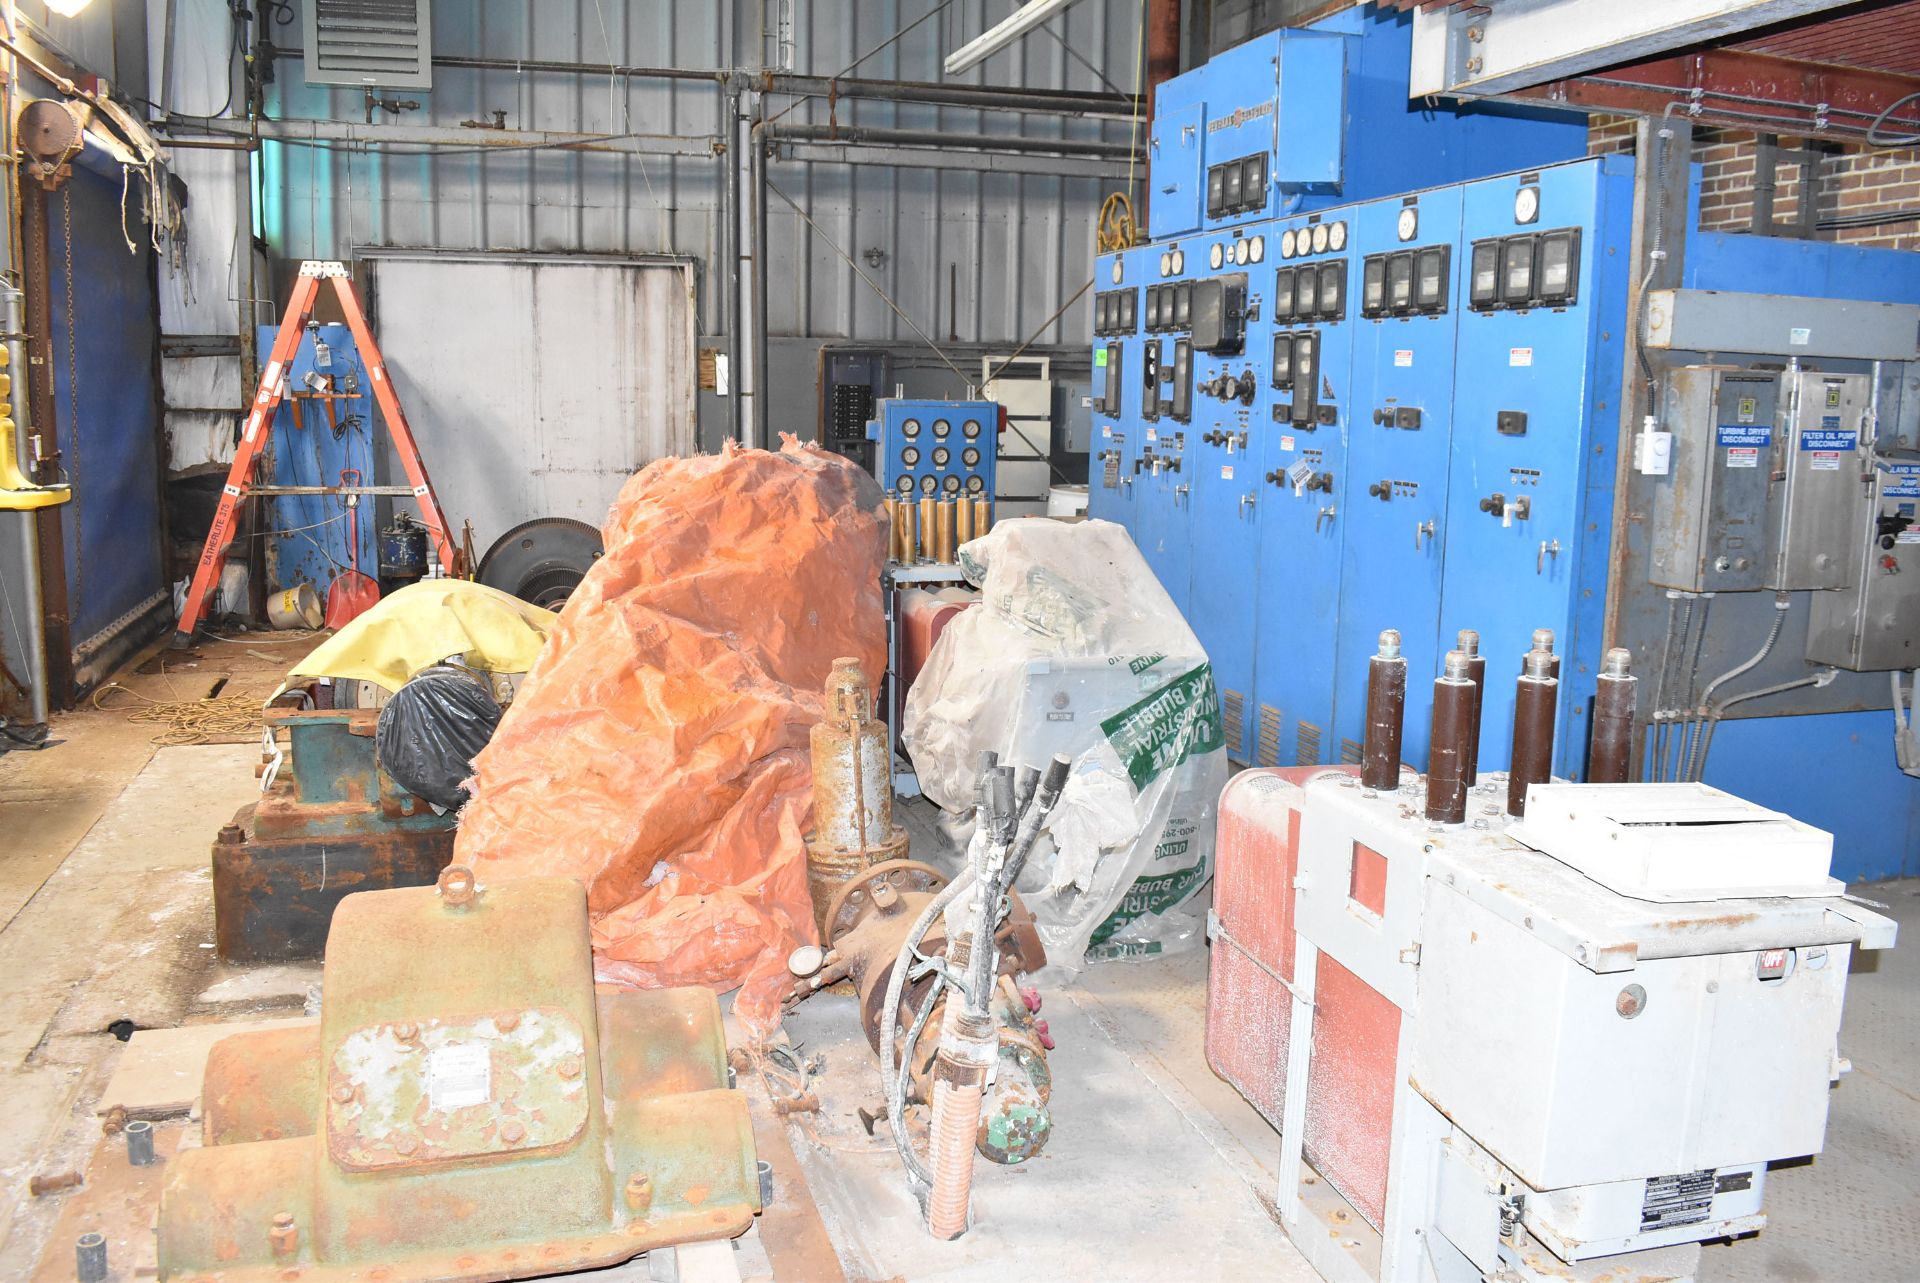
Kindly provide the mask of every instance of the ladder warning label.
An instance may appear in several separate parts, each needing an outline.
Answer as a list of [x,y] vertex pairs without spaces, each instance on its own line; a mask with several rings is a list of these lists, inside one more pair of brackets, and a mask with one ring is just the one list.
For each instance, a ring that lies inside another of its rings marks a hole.
[[1746,423],[1720,424],[1717,430],[1717,443],[1721,448],[1744,447],[1769,447],[1772,443],[1772,430],[1770,425]]
[[431,1052],[428,1058],[428,1083],[431,1109],[438,1112],[487,1103],[490,1098],[490,1050],[485,1045],[469,1043],[444,1046]]

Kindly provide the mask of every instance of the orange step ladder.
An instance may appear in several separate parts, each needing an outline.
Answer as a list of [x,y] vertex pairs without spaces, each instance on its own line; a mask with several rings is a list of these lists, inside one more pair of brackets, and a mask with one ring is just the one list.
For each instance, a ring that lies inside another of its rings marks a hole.
[[270,434],[275,412],[287,393],[288,373],[324,280],[331,283],[368,373],[373,393],[409,483],[408,488],[367,486],[339,488],[342,495],[411,494],[418,502],[423,521],[445,574],[456,574],[455,544],[377,345],[344,264],[336,261],[304,261],[272,348],[212,524],[178,620],[173,645],[188,646],[204,615],[208,597],[219,578],[243,498],[277,493],[276,487],[253,485],[253,473]]

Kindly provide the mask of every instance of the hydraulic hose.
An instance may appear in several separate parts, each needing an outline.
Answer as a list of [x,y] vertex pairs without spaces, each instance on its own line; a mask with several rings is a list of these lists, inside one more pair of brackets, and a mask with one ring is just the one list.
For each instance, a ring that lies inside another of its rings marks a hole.
[[908,1172],[910,1184],[918,1197],[931,1187],[932,1174],[908,1143],[905,1124],[905,1086],[908,1080],[905,1063],[896,1065],[894,1054],[897,1015],[914,954],[930,926],[949,905],[973,885],[975,871],[969,866],[931,900],[907,932],[891,973],[882,1009],[880,1054],[889,1118],[895,1145]]

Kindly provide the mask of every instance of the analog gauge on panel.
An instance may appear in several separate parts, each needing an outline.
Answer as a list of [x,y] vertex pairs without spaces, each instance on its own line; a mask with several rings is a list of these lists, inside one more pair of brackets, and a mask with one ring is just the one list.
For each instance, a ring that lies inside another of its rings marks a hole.
[[948,465],[951,456],[949,451],[945,446],[934,449],[931,456],[932,462],[935,467],[944,468]]
[[1329,226],[1324,223],[1314,225],[1312,232],[1312,244],[1313,252],[1318,253],[1324,252],[1328,249],[1330,234]]
[[901,422],[901,431],[903,436],[909,439],[917,438],[921,430],[921,424],[917,419],[907,418]]
[[969,419],[964,423],[962,431],[965,438],[969,440],[977,439],[981,431],[981,426],[979,420]]
[[1235,243],[1234,255],[1236,264],[1244,267],[1250,260],[1250,244],[1245,238]]
[[1172,252],[1172,269],[1174,274],[1181,274],[1184,270],[1184,252],[1176,248]]
[[951,426],[948,420],[942,419],[936,419],[932,426],[932,434],[935,438],[945,440],[950,434]]
[[1164,277],[1169,275],[1173,272],[1172,261],[1172,253],[1169,251],[1163,253],[1160,258],[1160,275]]
[[1264,235],[1254,235],[1249,242],[1249,253],[1250,261],[1257,264],[1263,261],[1265,250]]
[[915,467],[919,464],[920,452],[916,447],[909,446],[902,449],[900,457],[902,465],[909,468]]
[[966,486],[968,493],[978,495],[984,491],[984,480],[976,475],[967,479]]
[[1417,208],[1410,206],[1402,208],[1398,216],[1397,229],[1398,239],[1402,242],[1410,241],[1416,236],[1418,228],[1418,215]]
[[1226,252],[1222,243],[1216,243],[1211,246],[1209,253],[1209,261],[1212,268],[1219,269],[1224,264]]
[[971,468],[978,466],[981,457],[979,449],[972,447],[968,447],[963,450],[962,459],[964,466]]
[[913,477],[909,476],[902,476],[897,479],[896,487],[903,495],[911,493],[915,485],[915,481]]
[[1296,232],[1292,229],[1287,229],[1282,234],[1280,244],[1280,252],[1283,259],[1294,257],[1296,252]]
[[934,493],[938,484],[938,480],[933,476],[930,475],[920,478],[920,487],[923,493],[930,495]]
[[1514,218],[1516,223],[1527,224],[1535,222],[1539,218],[1540,204],[1539,188],[1531,186],[1522,186],[1516,193],[1514,207]]
[[1121,283],[1123,276],[1123,263],[1121,258],[1116,256],[1113,261],[1111,269],[1111,279],[1113,283],[1117,284]]
[[961,488],[961,478],[956,475],[948,475],[944,480],[943,487],[946,494],[951,495],[958,494]]
[[1347,224],[1343,221],[1336,221],[1329,226],[1329,246],[1330,250],[1337,253],[1345,249],[1347,242]]

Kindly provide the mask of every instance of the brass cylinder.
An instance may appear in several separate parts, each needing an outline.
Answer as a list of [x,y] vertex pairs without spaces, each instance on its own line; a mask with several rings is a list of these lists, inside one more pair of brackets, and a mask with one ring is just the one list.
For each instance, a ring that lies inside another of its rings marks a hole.
[[885,501],[888,521],[889,540],[888,545],[888,561],[895,563],[902,562],[902,524],[904,505],[901,501],[889,496]]
[[1597,684],[1587,780],[1594,783],[1616,783],[1629,781],[1632,731],[1637,705],[1637,677],[1630,672],[1630,654],[1625,648],[1608,649]]
[[937,499],[923,496],[918,502],[919,537],[918,542],[918,559],[922,561],[937,561]]
[[1526,656],[1524,673],[1517,679],[1513,740],[1508,787],[1507,813],[1516,817],[1525,816],[1527,788],[1534,783],[1543,783],[1550,780],[1557,698],[1557,681],[1551,674],[1553,655],[1535,649]]
[[1470,679],[1470,658],[1457,649],[1446,655],[1443,673],[1434,683],[1425,818],[1439,824],[1461,824],[1465,819],[1467,792],[1465,769],[1477,690]]
[[974,511],[974,538],[982,537],[991,530],[993,522],[992,499],[984,497],[978,497],[972,500]]
[[1406,690],[1406,661],[1401,652],[1401,636],[1397,630],[1390,629],[1380,632],[1378,653],[1369,660],[1362,781],[1366,787],[1378,790],[1391,790],[1398,787]]
[[962,498],[956,502],[956,529],[955,534],[956,548],[970,541],[975,537],[975,505],[970,499]]
[[941,500],[937,506],[936,523],[938,561],[942,564],[951,564],[955,561],[956,537],[956,500]]

